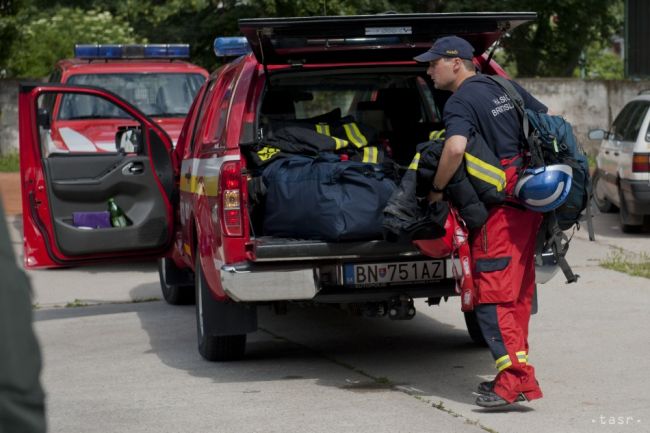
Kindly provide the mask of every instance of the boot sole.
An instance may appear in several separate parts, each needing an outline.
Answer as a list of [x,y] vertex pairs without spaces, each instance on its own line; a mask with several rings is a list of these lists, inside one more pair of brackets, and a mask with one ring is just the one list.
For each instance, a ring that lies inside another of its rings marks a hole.
[[[484,408],[497,408],[509,406],[516,403],[521,402],[528,401],[522,393],[512,403],[508,403],[508,402],[502,399],[499,401],[490,401],[484,402],[478,399],[481,397],[477,398],[475,404]],[[485,395],[487,394],[480,394]]]

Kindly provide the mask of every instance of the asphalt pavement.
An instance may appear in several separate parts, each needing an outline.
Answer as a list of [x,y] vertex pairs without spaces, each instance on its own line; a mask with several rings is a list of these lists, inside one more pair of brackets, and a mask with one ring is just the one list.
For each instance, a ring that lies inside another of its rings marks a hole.
[[[334,308],[294,307],[283,317],[261,307],[258,331],[250,335],[246,360],[228,363],[208,363],[197,354],[194,306],[172,307],[155,298],[160,298],[155,262],[28,272],[34,289],[35,326],[44,354],[43,382],[46,392],[50,432],[284,432],[531,432],[650,432],[650,344],[650,281],[601,268],[598,264],[616,246],[636,253],[649,251],[650,234],[621,234],[615,213],[596,216],[597,242],[587,242],[584,228],[575,235],[568,258],[581,278],[577,284],[566,285],[561,274],[539,289],[539,313],[531,320],[530,357],[545,395],[544,399],[491,411],[473,406],[475,386],[481,381],[492,378],[495,372],[489,352],[470,343],[457,299],[431,307],[418,300],[416,318],[403,322],[355,317]],[[19,220],[11,219],[12,233],[17,254],[22,252]]]

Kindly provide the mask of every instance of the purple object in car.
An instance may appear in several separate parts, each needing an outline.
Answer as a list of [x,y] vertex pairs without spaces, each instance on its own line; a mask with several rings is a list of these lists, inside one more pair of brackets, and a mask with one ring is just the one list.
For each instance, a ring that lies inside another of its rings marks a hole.
[[96,212],[73,212],[73,225],[77,227],[94,228],[92,229],[101,228],[111,228],[110,215],[108,211],[98,211]]

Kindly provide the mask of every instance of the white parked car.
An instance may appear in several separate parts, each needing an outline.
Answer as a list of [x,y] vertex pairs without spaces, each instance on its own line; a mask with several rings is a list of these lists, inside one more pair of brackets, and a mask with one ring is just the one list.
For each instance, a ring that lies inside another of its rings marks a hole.
[[623,232],[637,231],[644,226],[650,227],[650,92],[644,91],[627,103],[619,113],[608,131],[597,129],[589,130],[589,139],[602,141],[597,158],[597,166],[593,181],[593,199],[601,212],[610,212],[620,208],[620,221]]

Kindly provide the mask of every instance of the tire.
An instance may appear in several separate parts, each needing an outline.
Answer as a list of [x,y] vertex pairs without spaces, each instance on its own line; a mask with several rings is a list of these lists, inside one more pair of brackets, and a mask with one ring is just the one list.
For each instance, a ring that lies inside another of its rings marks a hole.
[[465,321],[469,336],[474,343],[479,346],[484,347],[488,346],[485,340],[477,320],[475,312],[471,311],[472,312],[464,312]]
[[197,328],[198,348],[199,352],[203,358],[211,362],[222,361],[232,361],[242,359],[245,353],[247,334],[228,335],[212,335],[209,317],[203,312],[212,310],[209,304],[219,302],[212,298],[202,270],[199,256],[197,252],[196,256],[195,277],[196,303],[196,314]]
[[594,176],[592,190],[593,192],[592,199],[601,213],[610,213],[615,212],[616,208],[603,194],[602,198],[598,193],[598,184],[601,180],[601,176],[599,175],[598,170]]
[[[627,209],[624,199],[623,193],[622,193],[619,184],[618,190],[620,203],[619,210],[620,208],[619,217],[622,232],[627,234],[634,233],[638,233],[642,231],[643,225],[643,218],[640,216],[634,214],[630,214]],[[635,224],[631,222],[638,222]]]
[[193,284],[181,284],[177,281],[191,280],[190,272],[183,269],[179,269],[172,260],[164,258],[158,259],[158,270],[162,294],[166,302],[171,305],[186,305],[193,304],[195,300],[195,294]]

